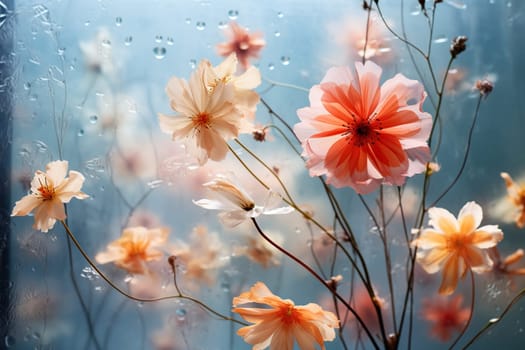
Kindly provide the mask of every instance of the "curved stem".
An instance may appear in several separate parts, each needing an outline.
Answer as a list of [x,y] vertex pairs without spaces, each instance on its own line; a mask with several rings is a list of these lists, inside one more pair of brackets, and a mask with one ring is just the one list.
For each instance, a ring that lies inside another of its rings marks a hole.
[[469,317],[465,325],[460,333],[451,345],[450,344],[449,350],[450,350],[457,344],[468,328],[471,322],[474,310],[475,302],[475,283],[474,274],[471,268],[470,270],[471,286],[471,299],[470,312]]
[[[315,278],[325,287],[353,314],[356,319],[361,325],[367,334],[376,349],[380,349],[377,343],[364,322],[356,312],[345,299],[324,280],[320,275],[304,262],[288,251],[273,241],[270,237],[265,234],[257,222],[255,218],[251,218],[252,221],[259,234],[269,243],[275,248],[288,257],[294,261],[307,271]],[[386,342],[386,336],[385,339]]]
[[129,294],[113,283],[96,265],[83,249],[73,233],[68,226],[65,221],[61,220],[61,222],[71,240],[81,254],[89,264],[109,286],[122,295],[129,299],[139,302],[154,302],[175,299],[184,299],[197,304],[212,314],[222,319],[234,322],[245,326],[249,324],[243,322],[221,314],[202,302],[190,296],[184,295],[180,293],[177,295],[167,296],[155,298],[140,298]]
[[265,81],[273,86],[277,86],[287,88],[293,89],[306,92],[309,92],[309,89],[297,85],[286,83],[284,83],[276,81],[263,77],[263,81]]
[[512,299],[499,316],[491,319],[486,323],[484,327],[479,330],[465,345],[462,349],[466,349],[469,347],[475,342],[487,331],[493,326],[501,321],[503,318],[519,300],[525,296],[525,287]]
[[462,163],[458,172],[455,178],[430,206],[431,207],[435,206],[452,188],[457,182],[463,173],[470,153],[473,132],[479,113],[480,106],[483,95],[479,93],[479,96],[476,107],[473,120],[469,131],[465,153]]

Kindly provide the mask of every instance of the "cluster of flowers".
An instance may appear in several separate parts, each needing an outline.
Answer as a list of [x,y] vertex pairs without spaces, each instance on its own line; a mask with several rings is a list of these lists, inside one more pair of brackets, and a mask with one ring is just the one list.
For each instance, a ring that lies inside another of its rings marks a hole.
[[[310,176],[325,177],[327,182],[337,188],[350,187],[360,194],[371,193],[383,185],[402,186],[408,177],[430,171],[431,152],[427,143],[432,127],[432,116],[422,110],[426,94],[421,83],[399,74],[381,84],[382,69],[370,60],[351,67],[336,67],[329,69],[322,81],[310,89],[310,105],[296,111],[300,120],[293,129],[302,146]],[[160,129],[183,143],[188,153],[202,166],[209,160],[222,161],[231,149],[228,142],[244,134],[252,134],[256,131],[254,118],[259,96],[254,90],[262,81],[258,69],[249,64],[249,58],[256,57],[265,42],[259,34],[250,34],[237,24],[231,23],[231,41],[219,45],[219,51],[226,59],[215,67],[207,60],[201,61],[188,80],[174,77],[169,80],[166,90],[174,116],[159,115]],[[429,227],[418,231],[410,244],[417,253],[417,260],[428,274],[443,271],[439,294],[450,295],[456,290],[459,280],[470,271],[478,273],[496,270],[509,272],[508,266],[523,257],[522,250],[502,261],[494,247],[503,239],[503,234],[497,225],[480,226],[483,216],[481,207],[476,202],[467,202],[456,217],[445,209],[435,207],[428,209]],[[316,344],[325,349],[324,342],[334,340],[341,323],[335,314],[312,303],[297,307],[293,301],[275,296],[263,282],[257,282],[252,288],[233,299],[233,311],[252,324],[239,329],[238,334],[255,349],[292,349],[295,341],[303,349],[313,349]],[[34,228],[43,232],[50,231],[58,220],[67,225],[64,205],[73,198],[84,199],[89,197],[81,191],[85,176],[76,171],[67,172],[68,162],[60,160],[48,164],[45,172],[37,171],[31,183],[31,192],[16,203],[11,215],[24,216],[34,212]],[[151,228],[135,226],[124,229],[120,238],[108,244],[106,251],[97,254],[95,260],[101,264],[112,263],[132,274],[149,274],[148,263],[161,260],[167,253],[183,260],[205,240],[202,231],[198,231],[195,246],[184,249],[167,249],[168,229],[163,227]],[[298,208],[280,195],[269,191],[265,205],[258,205],[245,190],[227,178],[218,177],[203,185],[217,195],[218,199],[204,198],[193,202],[202,208],[221,211],[220,217],[225,226],[232,227],[261,215],[288,214]],[[442,313],[454,309],[454,315],[446,316],[456,321],[436,326],[434,333],[445,340],[450,336],[447,328],[462,326],[470,313],[460,309],[461,298],[455,298],[449,305],[425,306],[429,320],[439,323]],[[519,227],[525,226],[525,188],[516,184],[508,174],[502,173],[512,202],[516,209],[516,222]],[[212,257],[204,258],[204,262],[192,265],[193,260],[186,258],[187,266],[197,276],[205,276],[206,264]]]

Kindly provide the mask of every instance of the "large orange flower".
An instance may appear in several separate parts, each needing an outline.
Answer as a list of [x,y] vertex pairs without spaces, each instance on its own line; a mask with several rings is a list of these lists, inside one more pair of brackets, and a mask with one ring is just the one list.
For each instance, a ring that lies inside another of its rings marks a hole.
[[[238,330],[237,334],[243,337],[246,342],[253,345],[253,350],[261,350],[267,348],[283,350],[292,350],[295,340],[301,349],[314,350],[316,344],[325,350],[324,341],[332,341],[335,337],[334,328],[339,328],[339,322],[334,314],[323,310],[319,305],[312,303],[302,306],[297,306],[289,299],[284,300],[272,293],[264,283],[258,281],[249,291],[241,294],[233,299],[233,311],[241,315],[247,321],[256,324],[244,327]],[[266,308],[255,307],[251,306],[240,307],[241,304],[263,304]]]
[[435,273],[440,270],[444,271],[439,293],[446,295],[452,294],[456,288],[459,276],[464,277],[469,269],[479,273],[485,271],[491,267],[493,263],[488,254],[487,249],[495,246],[503,238],[503,234],[497,225],[487,225],[478,228],[482,219],[482,209],[476,202],[467,202],[461,210],[457,219],[447,210],[440,208],[429,208],[429,223],[433,228],[425,229],[419,238],[415,240],[414,244],[424,251],[418,252],[417,260],[428,273]]
[[329,70],[320,85],[315,85],[310,91],[310,106],[297,110],[301,122],[294,126],[294,131],[302,142],[311,176],[327,175],[327,181],[337,187],[351,186],[359,193],[368,193],[374,190],[382,183],[402,185],[406,177],[425,171],[430,154],[427,142],[431,127],[431,116],[420,109],[426,96],[422,84],[398,74],[380,86],[379,82],[382,69],[373,62],[368,61],[365,65],[356,62],[356,75],[347,67],[336,67]]
[[143,227],[130,227],[123,230],[121,237],[109,244],[106,251],[98,253],[95,258],[98,263],[103,264],[111,262],[130,273],[143,274],[148,272],[147,266],[147,262],[161,259],[164,254],[158,248],[165,245],[169,232],[168,228],[160,228],[150,229]]
[[45,232],[52,228],[57,220],[66,220],[66,215],[63,203],[67,203],[74,197],[78,199],[84,199],[90,197],[80,191],[85,179],[83,175],[76,171],[69,171],[69,177],[66,177],[68,166],[68,161],[54,161],[47,164],[45,173],[39,170],[35,174],[34,178],[31,182],[31,193],[25,196],[15,204],[11,216],[24,216],[35,210],[33,228],[40,231]]

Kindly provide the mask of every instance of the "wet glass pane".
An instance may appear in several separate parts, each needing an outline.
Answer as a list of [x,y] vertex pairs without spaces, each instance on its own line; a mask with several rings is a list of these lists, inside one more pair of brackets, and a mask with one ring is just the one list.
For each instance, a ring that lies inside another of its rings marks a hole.
[[169,1],[0,1],[0,93],[1,143],[0,318],[2,349],[304,349],[359,349],[519,348],[523,338],[525,190],[523,53],[524,7],[521,1],[502,0],[226,1],[203,0]]

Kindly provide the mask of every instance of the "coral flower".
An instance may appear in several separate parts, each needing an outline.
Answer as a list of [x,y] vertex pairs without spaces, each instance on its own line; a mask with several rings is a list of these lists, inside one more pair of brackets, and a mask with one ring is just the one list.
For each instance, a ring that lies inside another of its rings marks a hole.
[[[259,350],[267,348],[283,350],[292,350],[295,340],[301,349],[314,349],[316,344],[325,350],[324,341],[332,341],[335,337],[334,328],[339,328],[339,323],[336,317],[332,312],[324,311],[319,305],[312,303],[302,306],[297,306],[289,299],[284,300],[272,293],[264,283],[258,281],[249,291],[241,294],[233,299],[233,312],[237,313],[247,321],[255,324],[238,329],[237,334],[243,337],[246,342],[252,345],[254,350]],[[262,304],[267,308],[260,308],[251,306],[241,307],[240,305],[253,303]]]
[[387,81],[380,88],[379,81],[382,69],[373,62],[368,61],[365,65],[356,62],[356,75],[347,67],[330,68],[320,85],[315,85],[310,91],[310,106],[297,110],[301,122],[295,125],[294,131],[302,142],[305,156],[309,159],[307,163],[311,176],[327,175],[327,181],[337,187],[351,186],[359,193],[368,193],[374,190],[382,183],[402,185],[406,177],[425,171],[427,161],[431,158],[427,141],[431,127],[431,116],[420,109],[426,96],[422,84],[414,80],[410,80],[400,74]]
[[487,225],[478,228],[482,219],[482,209],[477,203],[468,201],[460,211],[457,220],[451,213],[443,208],[429,208],[429,223],[433,228],[425,229],[417,240],[413,243],[425,251],[418,253],[418,261],[428,273],[435,273],[441,269],[444,271],[439,293],[446,295],[453,293],[456,288],[459,276],[464,277],[469,268],[478,273],[489,270],[493,263],[489,256],[487,249],[495,246],[503,238],[503,234],[497,225]]
[[501,175],[505,182],[508,194],[509,199],[516,208],[515,221],[517,227],[521,228],[525,227],[525,186],[521,186],[513,181],[513,180],[508,173],[502,172]]
[[433,336],[444,342],[450,339],[454,331],[461,331],[470,316],[470,312],[468,307],[461,308],[463,298],[460,294],[450,299],[441,298],[425,299],[423,302],[423,308],[421,314],[424,319],[432,323],[431,334]]
[[230,22],[228,27],[225,31],[228,41],[221,43],[217,45],[217,53],[221,56],[228,56],[232,53],[235,53],[244,69],[247,69],[250,65],[249,59],[259,57],[259,51],[264,47],[266,43],[261,33],[250,33],[244,28],[237,24],[235,21]]
[[123,230],[121,237],[109,244],[106,251],[99,253],[95,256],[96,261],[101,264],[105,264],[111,262],[130,273],[141,274],[148,272],[146,264],[147,262],[161,259],[164,253],[157,248],[165,245],[169,232],[168,228],[160,228],[150,229],[143,227],[130,227]]
[[69,177],[66,177],[68,166],[68,161],[54,161],[47,164],[45,173],[39,170],[35,174],[34,178],[31,182],[31,193],[15,203],[11,216],[24,216],[35,210],[34,215],[34,229],[46,232],[54,226],[56,220],[65,220],[66,216],[63,203],[68,203],[74,197],[78,199],[84,199],[90,197],[80,191],[85,179],[81,173],[73,170],[69,171]]

